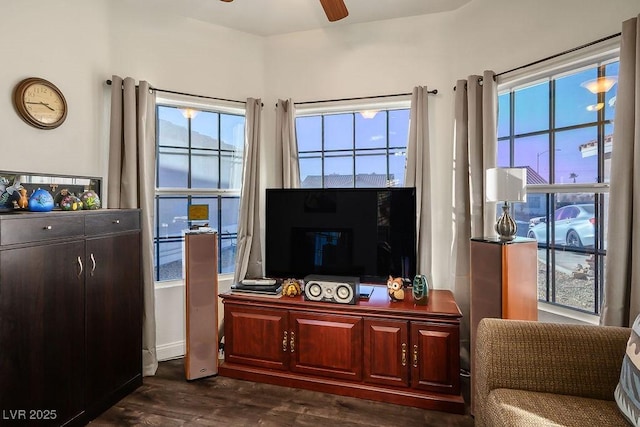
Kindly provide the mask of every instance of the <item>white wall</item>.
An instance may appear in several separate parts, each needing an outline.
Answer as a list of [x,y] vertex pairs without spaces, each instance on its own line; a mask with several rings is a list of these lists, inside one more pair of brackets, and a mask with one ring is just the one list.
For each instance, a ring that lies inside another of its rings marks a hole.
[[[438,89],[438,95],[429,97],[430,125],[433,161],[431,175],[435,181],[432,212],[434,223],[434,287],[452,288],[450,247],[452,239],[452,216],[453,90],[456,80],[491,69],[499,73],[595,40],[620,31],[622,21],[640,14],[640,4],[635,0],[618,0],[605,4],[598,0],[541,0],[533,2],[508,0],[475,0],[458,10],[439,14],[324,29],[272,37],[266,42],[266,92],[270,108],[277,98],[292,98],[294,102],[410,92],[415,85],[426,85],[431,89]],[[267,136],[273,135],[273,108],[264,111]]]
[[[500,72],[620,31],[621,22],[640,13],[637,0],[614,0],[606,4],[599,0],[540,0],[533,2],[506,0],[474,0],[464,8],[448,13],[348,26],[263,38],[141,8],[132,0],[3,0],[0,16],[0,51],[3,59],[0,68],[0,169],[62,174],[102,176],[106,178],[108,89],[103,82],[113,74],[143,79],[160,88],[239,100],[260,96],[264,102],[263,127],[264,145],[262,171],[265,187],[273,183],[272,165],[276,99],[289,97],[302,101],[410,92],[416,84],[438,89],[440,94],[430,97],[431,136],[434,160],[432,175],[437,184],[433,210],[435,247],[434,279],[436,287],[450,288],[451,201],[453,89],[456,80],[489,68]],[[28,76],[40,76],[54,82],[64,93],[70,108],[66,122],[56,130],[44,131],[27,126],[12,109],[11,96],[14,85]],[[183,342],[183,286],[158,287],[156,298],[158,351],[166,358],[181,354]],[[230,284],[222,281],[221,290]]]

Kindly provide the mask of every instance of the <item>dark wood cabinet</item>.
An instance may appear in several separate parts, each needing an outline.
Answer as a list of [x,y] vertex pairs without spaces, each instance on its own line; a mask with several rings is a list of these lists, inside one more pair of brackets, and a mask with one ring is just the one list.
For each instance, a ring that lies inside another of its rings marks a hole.
[[83,425],[141,383],[141,287],[139,210],[101,210],[84,212],[13,213],[0,216],[0,405],[4,411],[26,410],[26,424],[49,425]]
[[411,296],[402,302],[389,302],[385,287],[376,287],[370,300],[351,305],[304,301],[302,297],[263,298],[249,295],[222,294],[225,307],[225,361],[219,368],[220,375],[255,381],[259,381],[399,404],[460,413],[465,410],[459,384],[459,323],[461,315],[450,291],[436,290],[431,293],[428,306],[414,305]]

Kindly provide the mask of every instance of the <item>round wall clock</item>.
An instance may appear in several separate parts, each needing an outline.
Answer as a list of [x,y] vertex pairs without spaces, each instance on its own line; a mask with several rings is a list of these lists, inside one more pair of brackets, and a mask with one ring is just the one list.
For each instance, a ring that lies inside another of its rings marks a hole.
[[62,93],[53,83],[41,78],[32,77],[23,80],[16,85],[14,93],[14,103],[17,111],[24,121],[33,126],[42,129],[53,129],[58,127],[65,121],[67,114],[67,103]]

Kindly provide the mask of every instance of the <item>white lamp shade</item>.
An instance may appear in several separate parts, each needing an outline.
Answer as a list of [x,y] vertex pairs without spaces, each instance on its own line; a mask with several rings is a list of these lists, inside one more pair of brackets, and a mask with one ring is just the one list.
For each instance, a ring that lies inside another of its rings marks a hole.
[[486,170],[486,178],[485,182],[486,202],[526,202],[527,168],[491,168]]

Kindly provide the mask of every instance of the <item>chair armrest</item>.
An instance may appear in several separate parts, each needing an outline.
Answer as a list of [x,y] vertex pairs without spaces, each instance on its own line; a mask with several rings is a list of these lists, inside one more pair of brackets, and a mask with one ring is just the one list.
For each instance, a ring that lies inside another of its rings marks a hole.
[[476,338],[474,381],[474,403],[476,415],[481,417],[483,404],[492,389],[507,388],[579,396],[613,401],[613,393],[619,379],[621,366],[630,332],[629,328],[609,327],[590,325],[574,325],[485,318],[479,322]]

